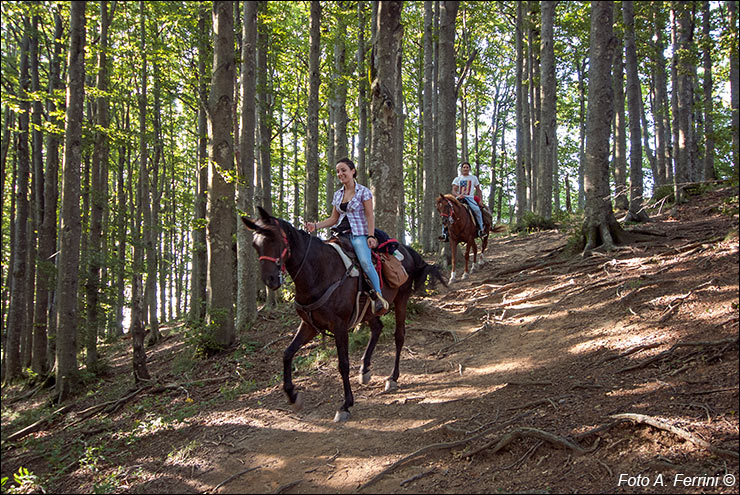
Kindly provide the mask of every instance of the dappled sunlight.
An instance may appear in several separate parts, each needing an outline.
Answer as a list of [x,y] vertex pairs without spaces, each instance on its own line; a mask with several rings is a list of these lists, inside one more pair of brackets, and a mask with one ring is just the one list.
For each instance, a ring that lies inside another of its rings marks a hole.
[[523,356],[516,359],[503,360],[483,366],[466,368],[465,372],[479,376],[513,372],[520,372],[531,371],[541,366],[541,363],[535,363],[530,356]]
[[631,387],[616,388],[605,393],[605,395],[609,397],[639,396],[653,393],[666,386],[666,384],[655,381],[650,382],[635,384]]

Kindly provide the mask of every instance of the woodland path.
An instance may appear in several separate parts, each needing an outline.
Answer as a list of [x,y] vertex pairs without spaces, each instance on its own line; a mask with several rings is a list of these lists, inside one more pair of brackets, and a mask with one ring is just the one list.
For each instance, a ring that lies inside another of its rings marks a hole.
[[[673,212],[651,211],[652,221],[638,228],[661,235],[655,241],[585,258],[566,254],[567,235],[554,231],[498,238],[489,243],[486,265],[467,280],[413,300],[416,313],[409,318],[398,392],[383,394],[383,380],[392,367],[392,336],[381,338],[373,365],[373,381],[364,387],[352,376],[355,401],[350,421],[339,426],[331,421],[342,394],[335,357],[318,360],[296,375],[296,386],[305,393],[306,407],[299,415],[290,410],[279,383],[282,353],[296,322],[279,310],[263,314],[257,334],[251,366],[242,367],[233,355],[204,366],[200,378],[229,377],[215,382],[152,394],[159,406],[172,409],[211,402],[179,423],[151,430],[137,439],[131,450],[96,473],[80,465],[58,479],[55,492],[90,492],[96,479],[117,464],[125,468],[119,478],[132,493],[487,493],[491,492],[684,493],[736,493],[737,485],[725,487],[723,475],[738,475],[738,278],[737,195],[734,215],[721,212],[722,201],[736,193],[727,188],[705,194]],[[183,344],[175,332],[149,354],[153,368],[166,375]],[[720,479],[718,487],[672,485],[678,475]],[[22,451],[3,449],[3,477],[23,464]],[[110,416],[111,431],[128,418],[144,398],[137,398]],[[223,398],[231,380],[248,380],[255,384],[250,390]],[[650,487],[619,486],[620,475],[648,477]],[[333,345],[320,339],[301,352],[307,360]],[[360,348],[351,357],[353,376],[359,367]],[[111,366],[127,368],[129,358],[124,355]],[[42,471],[26,453],[26,467]],[[170,381],[183,379],[170,371]],[[53,429],[43,435],[63,435]]]

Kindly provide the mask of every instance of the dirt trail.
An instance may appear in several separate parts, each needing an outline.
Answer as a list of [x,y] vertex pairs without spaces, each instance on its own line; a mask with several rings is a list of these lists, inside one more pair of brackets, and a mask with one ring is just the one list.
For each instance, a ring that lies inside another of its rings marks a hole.
[[[639,228],[660,235],[655,241],[585,258],[564,255],[567,235],[554,231],[495,239],[488,245],[486,266],[468,279],[412,303],[418,312],[409,319],[398,392],[383,394],[383,380],[392,368],[393,337],[383,337],[374,356],[372,383],[363,387],[353,375],[355,401],[350,422],[339,425],[331,421],[341,398],[341,384],[334,357],[296,375],[296,386],[305,393],[306,407],[299,415],[290,410],[280,385],[281,354],[294,321],[276,312],[264,315],[257,341],[266,351],[254,355],[253,368],[237,370],[239,376],[256,381],[254,389],[228,400],[215,400],[212,406],[172,427],[159,429],[139,441],[125,459],[127,490],[136,493],[348,493],[456,493],[503,492],[674,493],[736,493],[737,485],[724,486],[722,475],[738,475],[738,216],[718,212],[717,205],[734,193],[729,189],[708,193],[673,213],[651,212],[653,221]],[[219,383],[168,396],[172,409],[219,396]],[[59,479],[59,492],[89,491],[95,475],[81,468]],[[716,487],[673,485],[678,475],[720,479]],[[660,421],[675,431],[611,417],[623,413],[641,414]],[[210,366],[208,376],[233,375],[234,358]],[[629,486],[621,476],[649,478],[650,487]],[[361,349],[351,355],[352,373],[357,373]],[[321,343],[311,345],[305,356],[320,351]],[[173,337],[161,349],[182,344]],[[421,450],[401,465],[393,464]]]

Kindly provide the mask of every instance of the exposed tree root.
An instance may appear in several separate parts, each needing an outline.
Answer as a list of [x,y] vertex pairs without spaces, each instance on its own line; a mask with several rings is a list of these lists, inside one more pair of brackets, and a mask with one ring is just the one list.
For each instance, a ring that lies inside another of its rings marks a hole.
[[75,403],[71,403],[56,410],[44,418],[10,435],[6,438],[6,442],[13,442],[22,438],[29,434],[40,430],[56,417],[65,413],[73,407],[74,407]]
[[470,452],[463,454],[463,457],[471,457],[493,446],[491,453],[494,454],[505,447],[516,439],[526,437],[535,438],[573,451],[577,455],[581,455],[592,452],[597,448],[599,442],[598,438],[593,447],[586,449],[565,438],[540,429],[528,427],[520,427],[511,431],[502,437],[495,439],[480,447]]
[[421,448],[414,452],[400,459],[392,464],[356,489],[357,493],[358,492],[370,486],[382,477],[391,472],[398,467],[415,458],[432,451],[448,449],[464,445],[486,435],[495,429],[504,427],[520,419],[524,414],[524,412],[499,425],[493,425],[471,436],[456,441],[432,444]]
[[662,324],[673,316],[677,311],[681,304],[687,300],[694,292],[698,290],[714,283],[714,278],[708,281],[697,286],[692,289],[686,294],[678,297],[674,299],[664,311],[661,317],[658,321],[658,323]]
[[737,344],[738,340],[737,336],[714,341],[683,342],[679,342],[675,344],[669,349],[658,354],[637,364],[620,369],[618,372],[625,372],[643,368],[657,361],[664,359],[673,353],[677,349],[681,347],[709,347],[721,345]]
[[723,457],[727,457],[737,459],[740,457],[737,451],[732,451],[715,447],[708,442],[694,435],[687,431],[672,425],[664,421],[651,416],[641,414],[629,413],[625,413],[609,416],[612,418],[620,420],[627,420],[639,423],[643,423],[654,427],[660,429],[668,431],[684,439],[713,453]]
[[640,351],[654,348],[664,344],[660,342],[655,342],[657,343],[645,344],[635,346],[620,354],[606,357],[601,359],[592,366],[598,366],[610,361],[633,354]]

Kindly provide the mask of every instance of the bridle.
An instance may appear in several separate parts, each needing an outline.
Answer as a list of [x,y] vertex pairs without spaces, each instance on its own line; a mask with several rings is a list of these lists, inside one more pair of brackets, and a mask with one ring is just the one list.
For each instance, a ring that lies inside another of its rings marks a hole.
[[[285,231],[280,226],[276,218],[275,223],[278,228],[279,229],[284,247],[279,257],[261,256],[259,257],[259,261],[269,261],[275,263],[281,270],[280,278],[282,284],[283,275],[287,269],[285,263],[290,256],[290,252],[289,245]],[[310,238],[300,265],[294,276],[291,277],[295,280],[302,269],[305,263],[311,244],[311,240]]]
[[447,203],[449,207],[449,213],[446,214],[441,211],[439,212],[441,217],[446,218],[448,218],[448,223],[450,224],[454,223],[455,217],[454,212],[455,214],[455,210],[453,205],[450,200],[445,198],[445,200]]
[[285,262],[290,255],[289,245],[287,239],[285,232],[280,228],[280,231],[284,245],[284,247],[279,257],[261,256],[259,257],[259,261],[270,261],[274,263],[281,269],[281,273],[284,273],[286,271],[286,267]]

